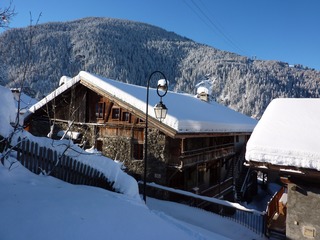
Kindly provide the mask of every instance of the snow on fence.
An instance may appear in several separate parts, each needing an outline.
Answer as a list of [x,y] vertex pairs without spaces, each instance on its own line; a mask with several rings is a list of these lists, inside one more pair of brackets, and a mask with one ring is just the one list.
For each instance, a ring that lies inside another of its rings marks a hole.
[[113,187],[113,182],[109,182],[107,177],[99,171],[87,165],[82,163],[71,157],[64,155],[60,155],[55,151],[49,148],[43,147],[39,147],[38,143],[35,143],[28,140],[19,141],[17,148],[17,158],[19,162],[33,173],[37,174],[41,173],[45,175],[49,175],[57,178],[69,183],[93,186],[103,188],[108,190],[115,191]]
[[[153,196],[155,195],[159,197],[156,197],[160,199],[162,198],[158,196],[163,196],[169,197],[169,200],[189,205],[194,207],[198,207],[200,205],[207,205],[204,209],[209,211],[213,213],[229,219],[242,225],[261,236],[265,235],[266,231],[266,213],[262,212],[252,209],[248,209],[241,205],[240,204],[218,199],[216,198],[199,195],[186,191],[171,188],[163,186],[153,183],[147,183],[147,193]],[[139,184],[143,184],[143,182],[139,182]],[[206,204],[202,204],[205,202]]]

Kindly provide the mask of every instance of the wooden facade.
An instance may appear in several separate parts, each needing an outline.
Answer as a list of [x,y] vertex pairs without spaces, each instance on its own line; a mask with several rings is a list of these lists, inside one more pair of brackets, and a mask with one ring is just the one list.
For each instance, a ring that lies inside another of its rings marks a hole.
[[[80,145],[87,148],[94,146],[106,156],[112,159],[116,159],[124,162],[128,172],[139,180],[143,174],[144,167],[143,154],[144,144],[145,118],[144,113],[95,86],[85,81],[81,80],[62,93],[57,95],[33,113],[26,121],[31,133],[38,136],[46,136],[50,130],[50,126],[54,126],[53,137],[58,138],[60,131],[78,133],[73,140]],[[148,140],[148,158],[147,181],[154,182],[164,185],[189,191],[213,197],[227,197],[232,200],[234,185],[244,161],[243,150],[249,137],[250,133],[191,133],[187,134],[174,131],[155,119],[149,117]]]

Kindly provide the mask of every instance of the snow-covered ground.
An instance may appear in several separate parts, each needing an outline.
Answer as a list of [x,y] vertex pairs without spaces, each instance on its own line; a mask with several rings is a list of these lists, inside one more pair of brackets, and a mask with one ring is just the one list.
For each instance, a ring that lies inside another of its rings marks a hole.
[[16,162],[12,165],[8,162],[17,161],[13,158],[9,158],[4,166],[0,164],[0,206],[1,211],[0,218],[0,239],[12,240],[25,239],[41,240],[56,239],[178,239],[262,239],[244,227],[214,214],[198,209],[175,203],[147,198],[148,207],[141,200],[122,194],[112,192],[94,187],[69,184],[49,176],[35,175]]

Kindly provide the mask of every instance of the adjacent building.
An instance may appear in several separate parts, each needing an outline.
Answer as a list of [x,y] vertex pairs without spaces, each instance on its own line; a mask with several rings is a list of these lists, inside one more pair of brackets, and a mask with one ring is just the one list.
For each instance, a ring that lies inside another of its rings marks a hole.
[[275,99],[270,103],[253,132],[251,137],[247,144],[246,157],[247,162],[251,169],[262,172],[267,175],[268,181],[278,181],[283,187],[274,197],[268,207],[268,212],[269,216],[268,225],[270,232],[277,231],[281,233],[288,239],[320,239],[320,143],[319,139],[320,133],[319,121],[320,117],[320,99]]

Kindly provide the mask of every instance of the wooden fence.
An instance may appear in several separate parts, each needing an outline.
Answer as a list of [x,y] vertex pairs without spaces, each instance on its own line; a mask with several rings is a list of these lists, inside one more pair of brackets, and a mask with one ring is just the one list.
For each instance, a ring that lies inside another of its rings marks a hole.
[[28,140],[21,140],[17,146],[17,158],[20,163],[32,172],[36,174],[40,174],[41,173],[55,177],[69,183],[100,187],[108,190],[115,191],[113,187],[113,182],[110,182],[104,174],[97,170],[87,165],[82,163],[71,157],[63,154],[61,155],[56,151],[49,148],[39,146],[38,143],[32,142]]

